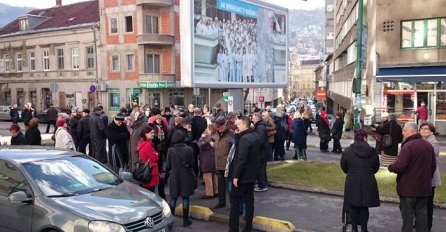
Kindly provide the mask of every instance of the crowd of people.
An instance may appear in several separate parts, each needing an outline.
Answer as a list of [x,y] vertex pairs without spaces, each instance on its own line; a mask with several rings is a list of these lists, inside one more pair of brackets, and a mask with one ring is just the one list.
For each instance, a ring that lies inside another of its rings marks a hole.
[[[72,114],[58,113],[52,105],[48,111],[48,121],[47,134],[54,121],[54,133],[55,147],[82,152],[117,170],[121,169],[133,171],[137,162],[148,162],[152,165],[151,181],[138,184],[152,192],[158,191],[159,196],[166,199],[165,186],[169,187],[169,204],[173,214],[179,196],[183,204],[183,226],[192,224],[189,215],[190,196],[194,195],[199,176],[203,178],[205,189],[203,199],[216,199],[215,209],[226,207],[226,197],[229,192],[231,208],[229,218],[230,231],[238,231],[240,212],[245,214],[245,231],[251,231],[254,209],[254,192],[263,192],[268,190],[268,180],[266,170],[267,162],[284,160],[285,150],[289,150],[291,141],[295,149],[293,160],[308,160],[307,147],[307,136],[312,130],[311,124],[313,117],[311,107],[301,107],[293,112],[286,112],[285,108],[279,105],[276,112],[272,113],[269,107],[262,111],[256,107],[250,115],[240,112],[225,112],[221,108],[218,102],[213,109],[206,105],[199,109],[190,103],[185,111],[174,105],[162,109],[127,105],[109,121],[100,104],[91,111],[87,109],[80,111],[74,110]],[[400,198],[400,206],[403,222],[402,231],[412,231],[413,224],[420,231],[430,231],[432,225],[433,203],[435,188],[441,185],[438,168],[436,164],[439,156],[439,144],[435,137],[435,126],[424,120],[419,125],[408,121],[402,129],[393,115],[381,114],[382,124],[370,127],[378,139],[375,147],[371,147],[367,141],[369,133],[363,129],[354,131],[354,143],[343,150],[340,143],[343,132],[351,119],[351,114],[337,112],[335,121],[331,124],[324,107],[320,107],[315,118],[320,140],[320,152],[328,152],[329,142],[333,139],[332,153],[342,154],[340,164],[342,170],[347,174],[345,182],[344,207],[348,209],[354,232],[360,226],[362,231],[366,231],[369,215],[368,208],[380,206],[379,189],[374,175],[381,165],[387,167],[389,171],[397,174],[397,191]],[[39,123],[30,104],[26,104],[22,116],[25,126],[25,135],[15,120],[10,127],[11,136],[11,145],[41,145],[41,135],[38,127]],[[390,144],[384,141],[386,136],[390,137]],[[118,157],[121,161],[122,165],[114,159]],[[398,146],[402,142],[400,152]]]
[[221,21],[216,17],[214,21],[200,17],[195,28],[196,34],[208,36],[213,35],[219,36],[219,41],[217,58],[218,72],[218,81],[227,82],[256,82],[260,81],[256,77],[257,52],[258,48],[257,43],[256,27],[257,25],[255,21],[246,19],[226,20]]

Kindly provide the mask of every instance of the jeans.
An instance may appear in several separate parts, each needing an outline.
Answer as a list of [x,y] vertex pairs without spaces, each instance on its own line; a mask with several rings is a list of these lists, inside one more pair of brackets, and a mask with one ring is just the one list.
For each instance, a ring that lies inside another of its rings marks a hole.
[[[171,197],[169,201],[169,205],[171,209],[172,213],[173,215],[174,213],[174,211],[176,206],[177,198],[175,198]],[[189,208],[190,202],[188,197],[183,198],[182,196],[183,209],[186,210],[190,209]]]
[[428,197],[400,197],[400,210],[402,218],[403,223],[401,232],[413,232],[413,223],[415,218],[415,227],[417,232],[428,232],[427,225],[427,201]]
[[245,226],[244,231],[252,231],[252,223],[254,211],[254,183],[238,183],[238,187],[234,187],[230,194],[230,199],[231,205],[230,214],[229,218],[230,232],[238,232],[239,230],[240,202],[243,200],[245,201],[246,212],[245,217],[246,215]]
[[273,143],[267,143],[266,146],[266,160],[267,162],[272,161],[273,161]]
[[225,170],[217,170],[217,174],[218,184],[217,182],[218,188],[218,205],[226,205],[226,181],[224,175]]

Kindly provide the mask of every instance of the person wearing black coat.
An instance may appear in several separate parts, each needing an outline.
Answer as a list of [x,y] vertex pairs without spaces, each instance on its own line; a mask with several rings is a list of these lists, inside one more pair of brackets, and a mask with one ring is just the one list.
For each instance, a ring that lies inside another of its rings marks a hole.
[[388,147],[384,147],[382,144],[382,138],[379,144],[379,148],[381,149],[381,166],[387,166],[395,161],[396,161],[398,153],[399,143],[401,143],[403,139],[402,132],[402,128],[395,119],[394,115],[390,115],[387,113],[382,113],[381,116],[382,122],[382,126],[375,125],[371,130],[382,136],[389,134],[392,140],[392,144]]
[[28,130],[26,130],[25,135],[26,140],[28,145],[41,145],[42,138],[41,137],[41,133],[39,129],[38,128],[39,122],[37,118],[32,118],[34,119],[30,120]]
[[276,126],[277,131],[275,135],[274,148],[274,160],[284,160],[285,151],[284,147],[285,143],[285,141],[288,137],[288,117],[283,110],[278,110],[275,115],[273,119]]
[[89,125],[90,115],[90,110],[85,108],[82,112],[82,118],[79,120],[77,128],[77,135],[79,142],[79,144],[78,151],[87,154],[86,149],[86,148],[88,144],[90,148],[88,154],[90,157],[92,153],[90,135],[90,129]]
[[104,121],[102,118],[102,109],[99,107],[95,107],[89,121],[90,133],[91,144],[93,157],[94,158],[100,162],[104,163],[108,162],[107,158],[106,149],[106,139],[104,131],[105,128]]
[[342,116],[343,115],[339,112],[337,112],[336,115],[336,119],[331,130],[331,136],[333,139],[333,150],[330,152],[337,153],[342,153],[342,148],[340,142],[340,140],[342,136],[343,127],[344,123]]
[[292,141],[295,145],[295,155],[292,159],[307,160],[307,156],[306,152],[307,146],[307,127],[303,118],[302,117],[301,112],[297,111],[294,114],[294,118],[292,122]]
[[325,113],[324,109],[320,109],[320,110],[316,117],[316,124],[318,128],[318,130],[320,141],[320,151],[323,152],[328,152],[328,142],[331,140],[330,133],[329,123]]
[[[108,137],[108,160],[110,161],[114,160],[112,158],[113,144],[117,147],[121,156],[121,160],[125,166],[128,164],[129,159],[128,146],[128,142],[130,138],[130,134],[124,122],[126,116],[122,113],[118,113],[110,124],[104,129],[107,139]],[[117,158],[114,158],[115,162],[117,162]]]
[[230,232],[239,231],[240,204],[242,200],[245,202],[245,207],[246,211],[245,218],[246,218],[244,231],[252,231],[252,223],[254,211],[254,187],[258,172],[257,170],[259,166],[258,157],[257,157],[260,152],[260,147],[261,147],[259,135],[250,128],[251,121],[245,115],[240,118],[241,121],[238,126],[239,133],[237,135],[236,133],[235,154],[232,161],[229,165],[228,179],[232,179],[232,184],[233,188],[230,194],[230,198],[231,206],[229,220],[229,226]]
[[10,110],[10,115],[12,123],[13,124],[18,124],[19,118],[20,118],[16,103],[15,102],[12,106],[12,108]]
[[12,124],[10,128],[11,138],[10,144],[13,145],[27,145],[27,143],[26,139],[24,135],[20,130],[20,126],[17,124]]
[[257,157],[258,158],[259,166],[258,171],[259,171],[257,183],[257,187],[255,187],[254,191],[258,192],[262,192],[267,191],[268,187],[267,182],[267,175],[266,171],[267,163],[266,151],[267,141],[267,133],[266,124],[262,119],[262,115],[259,113],[254,113],[252,117],[252,121],[254,125],[253,129],[257,134],[259,136],[260,150]]
[[24,123],[25,127],[25,129],[27,129],[29,124],[29,121],[33,118],[35,113],[33,108],[31,107],[31,103],[26,103],[25,105],[25,109],[22,110],[22,119]]
[[[195,160],[198,160],[200,152],[200,150],[198,146],[197,147],[197,143],[203,133],[206,129],[207,127],[207,123],[206,118],[202,117],[202,113],[201,109],[195,107],[194,111],[194,115],[191,120],[192,142],[193,140],[192,147],[194,151],[194,156]],[[194,170],[197,176],[199,172],[198,163],[197,161],[194,165]]]
[[358,225],[361,225],[361,231],[366,232],[369,215],[368,207],[376,207],[380,206],[379,192],[375,175],[379,169],[379,158],[376,150],[367,143],[367,132],[360,128],[355,134],[354,143],[343,151],[340,163],[342,170],[347,174],[345,182],[344,199],[344,207],[347,207],[350,212],[352,227],[353,231],[358,231]]
[[172,136],[172,145],[168,150],[166,164],[166,175],[170,176],[167,178],[170,192],[170,197],[169,206],[173,215],[175,211],[176,203],[178,197],[182,197],[183,207],[183,226],[188,226],[192,223],[189,217],[189,206],[190,204],[189,197],[194,194],[194,190],[196,187],[196,177],[192,166],[195,161],[192,148],[184,143],[184,141],[186,134],[184,130],[176,130]]

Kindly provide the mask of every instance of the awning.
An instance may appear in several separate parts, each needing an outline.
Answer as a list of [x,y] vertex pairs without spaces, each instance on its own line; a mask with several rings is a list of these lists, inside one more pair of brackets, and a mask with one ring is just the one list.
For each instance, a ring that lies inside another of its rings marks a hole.
[[381,82],[431,82],[446,81],[446,66],[425,66],[423,67],[397,67],[379,68],[376,77],[376,81]]

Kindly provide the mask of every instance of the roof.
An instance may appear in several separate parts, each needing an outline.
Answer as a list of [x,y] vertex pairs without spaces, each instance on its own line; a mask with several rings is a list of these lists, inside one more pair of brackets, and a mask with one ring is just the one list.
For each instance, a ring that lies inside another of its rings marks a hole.
[[37,146],[11,146],[7,147],[0,147],[0,157],[1,157],[20,163],[36,161],[36,160],[51,159],[61,157],[64,155],[70,156],[76,154],[76,152],[59,149],[53,147]]
[[[99,13],[99,7],[98,0],[91,0],[89,1],[81,2],[67,5],[57,6],[51,8],[43,9],[36,9],[31,11],[26,15],[32,16],[36,16],[46,18],[43,22],[28,30],[26,30],[34,33],[41,30],[70,27],[77,25],[89,24],[99,22],[100,18]],[[16,19],[4,27],[0,29],[0,35],[4,35],[11,34],[19,32],[26,32],[19,30],[19,18],[23,18],[23,16]]]

